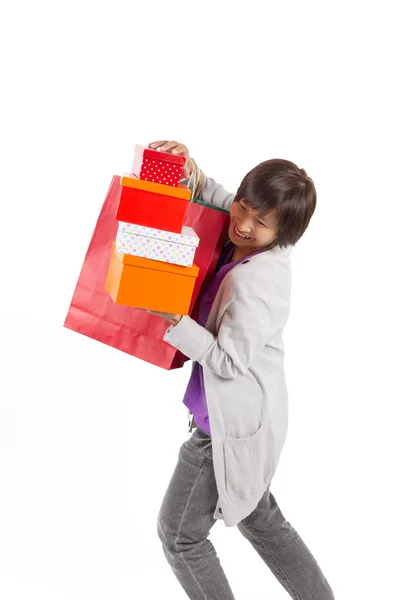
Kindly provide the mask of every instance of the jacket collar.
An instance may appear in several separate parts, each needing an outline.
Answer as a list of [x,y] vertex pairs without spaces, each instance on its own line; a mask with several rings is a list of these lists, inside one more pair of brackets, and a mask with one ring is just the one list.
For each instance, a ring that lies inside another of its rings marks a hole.
[[291,254],[293,247],[293,245],[290,245],[285,248],[280,248],[278,244],[277,246],[267,252],[272,253],[279,256],[288,256]]
[[286,248],[280,248],[278,245],[273,248],[269,250],[263,251],[258,251],[252,255],[243,258],[240,262],[247,260],[256,260],[254,259],[260,260],[273,258],[277,258],[290,256],[294,245],[287,246]]

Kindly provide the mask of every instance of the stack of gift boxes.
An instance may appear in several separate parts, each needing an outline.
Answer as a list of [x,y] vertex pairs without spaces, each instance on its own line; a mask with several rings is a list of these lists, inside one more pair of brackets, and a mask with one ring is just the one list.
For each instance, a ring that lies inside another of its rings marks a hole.
[[118,227],[116,238],[113,242],[110,262],[105,287],[115,303],[157,311],[187,315],[199,269],[194,263],[194,256],[200,240],[193,229],[183,225],[187,207],[191,197],[191,192],[187,185],[179,183],[186,160],[184,157],[154,150],[137,144],[131,172],[122,174],[120,184],[120,195],[116,216]]

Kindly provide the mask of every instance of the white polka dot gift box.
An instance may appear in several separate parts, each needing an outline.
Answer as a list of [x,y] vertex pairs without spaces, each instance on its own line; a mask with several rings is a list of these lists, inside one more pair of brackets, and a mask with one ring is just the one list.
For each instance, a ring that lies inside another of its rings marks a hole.
[[176,187],[179,185],[186,159],[185,157],[173,154],[169,152],[163,152],[148,148],[143,145],[135,144],[135,154],[131,172],[140,179],[154,182]]
[[117,252],[184,266],[192,267],[196,250],[199,243],[199,238],[195,232],[191,227],[183,226],[180,234],[119,221],[116,242]]

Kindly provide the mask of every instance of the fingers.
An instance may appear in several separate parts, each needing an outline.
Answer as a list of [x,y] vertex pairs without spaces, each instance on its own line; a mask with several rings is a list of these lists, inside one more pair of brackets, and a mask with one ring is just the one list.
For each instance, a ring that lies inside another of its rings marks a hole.
[[187,159],[183,169],[183,177],[189,179],[191,172],[190,168],[191,164],[188,148],[184,145],[174,140],[169,141],[167,140],[160,140],[149,143],[147,147],[161,151],[183,156]]
[[188,157],[189,153],[187,148],[184,144],[180,144],[178,142],[176,146],[172,148],[172,153],[175,154],[181,154]]
[[166,152],[171,152],[175,154],[188,152],[186,146],[174,140],[169,141],[165,140],[161,140],[159,141],[153,142],[150,146],[155,149]]
[[159,140],[148,144],[148,147],[162,151],[166,152],[170,152],[174,154],[181,154],[185,156],[189,156],[189,152],[186,146],[177,142],[173,140],[168,142],[167,140]]
[[162,146],[162,145],[167,143],[169,141],[167,140],[158,140],[160,141],[155,141],[149,144],[148,143],[148,147],[155,149]]

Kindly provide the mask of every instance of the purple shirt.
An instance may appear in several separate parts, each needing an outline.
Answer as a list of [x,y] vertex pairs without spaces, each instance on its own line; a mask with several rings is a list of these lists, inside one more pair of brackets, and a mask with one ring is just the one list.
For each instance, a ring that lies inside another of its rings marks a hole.
[[[200,325],[204,327],[208,318],[211,308],[221,282],[225,276],[236,264],[249,259],[253,256],[266,250],[259,250],[247,256],[230,263],[230,261],[236,247],[228,237],[223,248],[214,276],[205,290],[201,297],[197,322]],[[210,436],[211,436],[204,384],[202,365],[194,360],[191,376],[184,397],[183,402],[194,416],[195,424]]]

